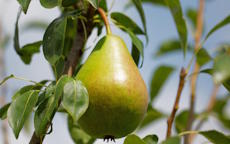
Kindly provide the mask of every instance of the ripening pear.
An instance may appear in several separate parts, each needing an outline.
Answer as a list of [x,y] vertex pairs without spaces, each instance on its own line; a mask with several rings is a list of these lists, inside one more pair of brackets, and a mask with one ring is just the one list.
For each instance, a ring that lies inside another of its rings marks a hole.
[[81,80],[86,87],[88,91],[89,97],[89,106],[87,110],[79,120],[79,124],[82,129],[90,135],[96,138],[121,138],[134,131],[143,118],[146,111],[147,110],[148,100],[147,88],[140,74],[138,69],[129,52],[123,40],[119,37],[115,35],[109,33],[99,41],[94,49],[78,73],[75,79]]

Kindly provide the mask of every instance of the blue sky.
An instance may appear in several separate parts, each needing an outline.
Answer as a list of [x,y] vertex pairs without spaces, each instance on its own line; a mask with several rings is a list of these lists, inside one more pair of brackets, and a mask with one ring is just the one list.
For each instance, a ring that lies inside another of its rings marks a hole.
[[[177,32],[170,12],[164,8],[146,4],[144,6],[147,22],[147,26],[149,37],[149,42],[145,49],[145,53],[144,64],[140,71],[147,85],[149,85],[152,74],[157,66],[164,64],[175,66],[177,69],[164,87],[153,104],[156,108],[168,113],[170,112],[174,101],[177,88],[179,70],[181,66],[186,66],[191,57],[188,53],[185,60],[181,52],[174,55],[168,55],[160,59],[153,58],[154,54],[159,46],[165,39],[178,38]],[[48,64],[41,53],[34,56],[31,65],[24,65],[14,51],[12,41],[11,42],[6,51],[5,57],[6,59],[7,74],[14,74],[17,76],[23,77],[37,81],[44,79],[49,79],[53,77]],[[216,24],[225,17],[230,14],[230,0],[207,0],[205,8],[205,34]],[[50,22],[59,15],[58,9],[50,9],[48,10],[41,7],[38,1],[32,1],[32,2],[27,15],[23,15],[20,20],[20,24],[21,28],[26,23],[33,20],[40,20]],[[3,24],[4,30],[11,35],[13,35],[15,21],[17,12],[19,5],[15,0],[1,0],[0,5],[0,20]],[[55,143],[72,143],[67,131],[65,116],[57,114],[55,117],[53,134],[47,136],[44,143],[46,144]],[[197,96],[196,111],[200,111],[205,108],[213,86],[211,77],[203,74],[198,81],[198,89]],[[230,26],[227,26],[220,30],[210,37],[204,46],[212,54],[219,43],[224,42],[228,42],[230,39]],[[165,138],[166,124],[166,120],[164,119],[153,124],[149,127],[138,133],[138,135],[143,136],[147,134],[157,134],[161,140]],[[38,40],[41,40],[43,35],[44,31],[33,30],[22,32],[20,39],[21,45]],[[125,2],[117,0],[114,4],[111,11],[124,11],[140,25],[142,24],[140,18],[134,7],[125,10],[123,6]],[[8,93],[8,100],[9,100],[14,91],[27,83],[15,80],[10,80],[8,83],[9,92]],[[188,108],[189,102],[189,86],[187,82],[180,103],[180,108],[183,109]],[[11,131],[11,143],[18,144],[25,143],[29,140],[30,136],[22,131],[18,140],[15,140]],[[198,0],[180,0],[184,11],[189,7],[196,8],[198,5]],[[129,48],[131,44],[129,37],[111,24],[113,33],[121,36],[126,42]],[[213,128],[222,130],[221,126],[212,117],[203,128],[206,129],[211,129]],[[93,41],[97,38],[93,35],[86,46],[92,48],[94,44]],[[200,137],[196,141],[200,143],[206,141],[206,140]],[[219,93],[222,94],[226,93],[225,89],[221,88]],[[193,42],[190,32],[189,42]],[[118,143],[122,143],[122,140],[118,140]],[[0,144],[2,138],[0,133]],[[97,144],[102,143],[102,141],[98,141]],[[91,49],[87,51],[87,54],[92,50]],[[111,0],[108,5],[111,6]]]

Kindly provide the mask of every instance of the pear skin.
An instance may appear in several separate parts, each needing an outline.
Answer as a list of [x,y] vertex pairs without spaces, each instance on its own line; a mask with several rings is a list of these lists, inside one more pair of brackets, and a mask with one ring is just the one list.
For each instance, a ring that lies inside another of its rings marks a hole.
[[134,131],[143,118],[147,110],[148,102],[148,95],[146,86],[140,74],[138,69],[131,56],[124,42],[120,37],[110,34],[108,34],[99,41],[94,49],[78,73],[75,79],[81,80],[87,88],[89,96],[89,106],[87,110],[79,120],[79,124],[82,129],[90,135],[96,138],[104,138],[108,137],[115,138],[120,138],[125,136]]

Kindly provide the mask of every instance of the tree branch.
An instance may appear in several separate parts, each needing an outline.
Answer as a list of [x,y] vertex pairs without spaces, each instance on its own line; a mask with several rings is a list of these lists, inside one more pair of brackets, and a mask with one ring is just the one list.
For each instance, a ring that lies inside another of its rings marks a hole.
[[187,73],[183,67],[180,72],[180,79],[178,88],[175,103],[174,101],[174,105],[170,116],[167,121],[167,125],[168,125],[167,131],[166,138],[169,138],[171,136],[171,132],[172,126],[176,113],[179,108],[179,103],[182,91],[184,87],[185,82],[185,78],[187,74]]
[[[79,61],[83,53],[82,52],[83,47],[84,49],[85,39],[85,34],[82,23],[79,20],[78,22],[78,26],[75,39],[71,50],[70,51],[67,57],[67,61],[66,61],[64,66],[64,70],[63,74],[67,74],[68,76],[72,76],[75,70],[77,65],[80,61]],[[85,16],[87,20],[86,25],[86,34],[89,35],[90,35],[92,31],[94,26],[93,21],[93,17],[95,13],[95,9],[91,6],[90,5],[86,13],[83,14],[84,18]],[[34,132],[29,144],[42,144],[45,137],[45,135],[41,138],[37,136],[35,132]],[[50,126],[50,123],[47,127],[47,131]],[[62,102],[59,102],[59,106],[60,104]]]
[[[191,95],[190,98],[190,105],[188,121],[186,128],[186,131],[189,131],[191,129],[194,119],[194,111],[196,95],[196,87],[198,76],[199,75],[193,75],[190,82]],[[195,36],[195,53],[199,50],[201,35],[202,37],[203,27],[203,20],[204,10],[205,0],[200,0],[199,5],[197,20]],[[195,61],[195,66],[193,72],[194,73],[195,73],[199,72],[200,68],[199,64],[196,62]],[[191,135],[186,135],[185,138],[185,144],[190,144],[189,140],[189,136]]]

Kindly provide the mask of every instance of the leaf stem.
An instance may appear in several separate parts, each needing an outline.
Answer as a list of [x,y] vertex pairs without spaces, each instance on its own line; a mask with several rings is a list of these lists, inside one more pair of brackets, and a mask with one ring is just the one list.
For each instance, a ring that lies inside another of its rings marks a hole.
[[171,113],[170,116],[167,121],[167,126],[168,124],[166,138],[169,138],[171,136],[171,132],[172,126],[176,113],[179,108],[179,103],[182,91],[184,87],[185,82],[185,78],[187,75],[187,73],[183,67],[180,72],[180,79],[178,88],[175,103],[174,101],[174,105]]
[[98,8],[98,11],[102,18],[106,27],[107,34],[111,34],[112,33],[111,30],[108,20],[108,19],[103,9],[102,8]]

